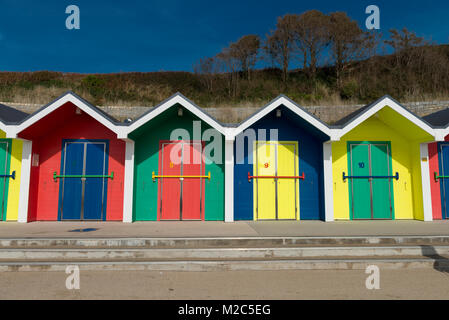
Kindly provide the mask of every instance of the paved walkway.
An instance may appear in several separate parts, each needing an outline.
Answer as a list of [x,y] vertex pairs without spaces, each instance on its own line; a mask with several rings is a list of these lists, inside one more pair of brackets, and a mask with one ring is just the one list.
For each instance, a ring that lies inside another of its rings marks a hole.
[[[416,221],[344,221],[337,222],[305,221],[294,222],[288,221],[252,222],[237,222],[233,223],[215,222],[139,222],[128,224],[117,222],[36,222],[25,224],[6,222],[0,223],[0,238],[47,238],[51,237],[72,238],[104,238],[117,237],[121,238],[152,237],[178,237],[182,238],[187,237],[265,237],[296,236],[300,237],[335,236],[378,236],[401,235],[449,235],[449,220],[443,221],[426,222]],[[90,229],[95,229],[88,232],[78,232],[73,230]]]
[[[368,276],[364,270],[347,270],[343,271],[321,270],[294,270],[290,271],[246,271],[188,272],[143,272],[80,271],[80,290],[67,290],[65,284],[68,275],[63,272],[8,272],[0,274],[0,299],[123,299],[214,299],[239,300],[268,299],[380,299],[394,300],[401,299],[415,299],[436,300],[449,298],[449,275],[435,270],[380,270],[380,290],[367,290],[365,283]],[[166,312],[174,312],[171,308]],[[221,317],[210,317],[215,319]]]

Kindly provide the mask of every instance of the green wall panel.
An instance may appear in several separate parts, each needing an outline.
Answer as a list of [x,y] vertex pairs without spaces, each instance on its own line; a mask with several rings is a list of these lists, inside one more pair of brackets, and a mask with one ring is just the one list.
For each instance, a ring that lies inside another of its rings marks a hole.
[[[12,139],[0,139],[0,175],[10,175],[10,163],[12,144]],[[0,178],[0,221],[7,221],[7,210],[9,182],[10,178]]]
[[[158,206],[157,202],[158,198],[158,179],[153,183],[152,176],[152,172],[159,173],[159,144],[161,140],[170,140],[171,132],[175,129],[184,129],[188,132],[192,140],[197,137],[193,137],[193,121],[199,121],[199,119],[187,110],[185,108],[181,117],[177,115],[178,107],[172,107],[131,134],[130,138],[135,141],[135,163],[133,217],[134,221],[156,221],[158,214],[157,210]],[[224,220],[224,138],[220,135],[222,158],[220,164],[212,163],[210,164],[206,163],[205,169],[206,175],[210,170],[211,176],[211,180],[205,180],[205,220],[212,221],[217,221]],[[205,130],[211,128],[206,123],[201,122],[201,136]],[[214,141],[206,141],[206,148],[209,143]]]

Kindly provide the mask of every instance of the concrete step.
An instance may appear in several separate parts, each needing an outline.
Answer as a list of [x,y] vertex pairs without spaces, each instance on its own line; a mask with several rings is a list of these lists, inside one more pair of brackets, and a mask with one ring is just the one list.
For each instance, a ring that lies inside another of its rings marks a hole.
[[278,237],[206,238],[72,238],[46,239],[40,238],[0,239],[0,271],[64,271],[67,265],[78,265],[81,270],[143,270],[176,271],[260,270],[284,270],[301,269],[305,270],[324,269],[340,270],[351,269],[364,269],[369,265],[375,264],[381,268],[435,268],[449,270],[449,236],[368,236],[364,237]]
[[82,273],[83,270],[110,271],[192,271],[196,272],[211,271],[230,271],[251,270],[255,271],[270,270],[276,271],[283,270],[366,270],[367,266],[372,265],[378,266],[380,270],[389,269],[435,269],[449,271],[449,260],[443,259],[435,259],[418,257],[398,258],[390,258],[376,259],[360,257],[359,259],[314,259],[261,261],[257,260],[235,260],[213,261],[193,261],[189,260],[185,261],[92,261],[54,262],[50,261],[46,262],[13,261],[0,263],[0,272],[19,271],[32,271],[36,272],[47,271],[65,272],[68,265],[77,265]]
[[327,247],[302,247],[248,248],[131,248],[116,249],[104,248],[72,249],[50,248],[40,249],[32,248],[0,249],[0,261],[16,260],[69,261],[79,259],[89,260],[140,259],[157,259],[161,260],[180,259],[188,260],[193,259],[218,260],[235,259],[264,259],[271,260],[275,259],[353,257],[414,256],[424,257],[431,256],[449,256],[449,246],[355,246],[331,246]]
[[390,246],[419,245],[440,246],[449,245],[449,236],[359,236],[357,237],[269,237],[211,238],[88,238],[32,238],[10,239],[0,239],[0,248],[102,248],[106,247],[111,248],[139,248],[143,247],[148,248],[255,248],[319,246]]

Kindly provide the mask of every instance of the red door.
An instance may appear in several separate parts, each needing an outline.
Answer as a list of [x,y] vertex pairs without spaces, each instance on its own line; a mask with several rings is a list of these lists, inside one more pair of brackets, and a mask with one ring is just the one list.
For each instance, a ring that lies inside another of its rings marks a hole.
[[159,165],[160,178],[159,201],[160,220],[204,220],[204,179],[198,176],[204,176],[204,163],[202,155],[202,142],[181,142],[161,142]]

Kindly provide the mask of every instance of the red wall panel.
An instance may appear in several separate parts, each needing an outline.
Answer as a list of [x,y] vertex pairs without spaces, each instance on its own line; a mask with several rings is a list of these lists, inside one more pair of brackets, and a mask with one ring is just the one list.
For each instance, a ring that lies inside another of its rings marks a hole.
[[435,181],[434,176],[434,172],[439,172],[438,143],[432,143],[428,145],[429,153],[429,164],[430,178],[431,198],[433,215],[433,219],[438,220],[442,220],[441,200],[440,185],[439,181]]
[[23,132],[19,136],[33,141],[32,152],[33,156],[38,155],[40,164],[36,167],[32,162],[29,204],[29,221],[55,221],[58,217],[59,187],[59,180],[55,183],[52,177],[54,172],[60,173],[62,141],[66,139],[102,139],[109,140],[109,173],[114,171],[114,179],[108,181],[107,204],[106,220],[122,220],[123,214],[123,197],[125,150],[125,142],[117,139],[116,134],[111,131],[85,113],[78,116],[75,112],[76,108],[72,103],[67,103]]

